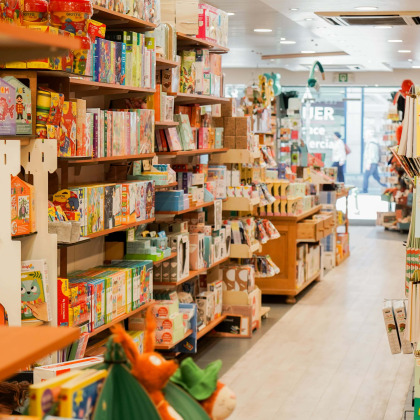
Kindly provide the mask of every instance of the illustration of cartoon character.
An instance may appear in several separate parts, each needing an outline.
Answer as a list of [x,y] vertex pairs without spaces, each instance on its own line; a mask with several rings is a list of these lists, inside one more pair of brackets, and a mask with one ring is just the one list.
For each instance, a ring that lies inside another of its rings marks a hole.
[[153,217],[153,207],[154,209],[153,200],[153,188],[152,183],[148,183],[147,187],[146,196],[146,218],[149,219]]
[[17,116],[16,119],[19,120],[19,119],[24,120],[23,114],[24,112],[25,107],[23,103],[23,98],[20,94],[16,96],[16,112]]
[[22,320],[34,319],[37,315],[32,312],[37,310],[38,306],[43,304],[45,299],[43,291],[42,278],[42,274],[38,271],[34,271],[22,276],[21,285],[21,304]]
[[29,197],[25,196],[23,196],[18,198],[19,214],[19,219],[24,219],[24,220],[29,218]]

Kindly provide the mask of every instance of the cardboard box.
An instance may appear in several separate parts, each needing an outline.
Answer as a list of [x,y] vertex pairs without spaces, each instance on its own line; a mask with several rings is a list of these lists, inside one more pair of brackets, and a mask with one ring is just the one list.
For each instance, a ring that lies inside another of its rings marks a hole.
[[398,327],[398,331],[400,339],[402,352],[405,354],[412,354],[413,350],[411,342],[405,338],[405,329],[407,324],[406,315],[406,308],[403,300],[398,301],[394,301],[393,306],[396,322]]
[[227,315],[224,321],[215,327],[215,332],[212,334],[217,337],[229,337],[248,338],[252,337],[251,321],[252,317],[252,308],[248,306],[241,306],[223,305],[223,312]]
[[190,270],[194,270],[196,271],[204,268],[204,233],[190,233],[189,238],[190,243],[189,250],[190,253],[189,258]]
[[251,133],[250,126],[250,118],[248,117],[238,117],[236,118],[235,119],[235,135],[238,136],[247,136]]
[[205,326],[214,319],[215,313],[215,293],[207,291],[203,292],[196,296],[197,309],[198,313],[198,319],[202,321]]
[[236,130],[236,122],[237,118],[231,117],[224,117],[224,131],[225,137],[228,136],[235,136],[237,135]]
[[235,148],[238,149],[248,149],[248,137],[246,136],[236,136],[235,141]]
[[235,136],[226,136],[226,135],[224,136],[223,147],[230,149],[235,149],[236,147],[236,140]]
[[226,103],[222,103],[221,106],[221,113],[222,117],[236,117],[236,99],[232,98]]
[[215,306],[214,317],[215,319],[221,316],[222,312],[223,300],[223,283],[221,279],[217,281],[211,283],[207,283],[207,290],[214,293],[215,297]]
[[253,266],[249,265],[242,265],[240,266],[231,266],[223,267],[223,287],[224,291],[243,291],[252,292],[255,287],[255,270]]
[[216,128],[224,128],[224,118],[222,117],[212,117],[212,125]]

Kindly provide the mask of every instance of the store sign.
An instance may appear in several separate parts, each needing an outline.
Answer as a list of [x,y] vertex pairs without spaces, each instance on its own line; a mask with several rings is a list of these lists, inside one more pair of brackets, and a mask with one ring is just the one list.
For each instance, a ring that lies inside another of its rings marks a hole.
[[354,74],[352,73],[334,73],[333,79],[334,83],[354,83]]

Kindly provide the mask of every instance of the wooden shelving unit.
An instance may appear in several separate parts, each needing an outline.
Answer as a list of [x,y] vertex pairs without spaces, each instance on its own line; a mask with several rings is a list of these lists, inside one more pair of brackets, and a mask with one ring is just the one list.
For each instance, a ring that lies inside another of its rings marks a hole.
[[206,48],[210,49],[212,53],[219,53],[223,54],[229,52],[229,48],[221,46],[215,43],[203,40],[194,36],[190,36],[179,32],[177,32],[177,41],[178,49],[182,49],[194,47],[201,48]]
[[143,160],[152,159],[157,154],[153,153],[147,154],[130,155],[118,156],[114,156],[98,158],[81,158],[77,157],[73,158],[58,158],[58,166],[61,167],[64,165],[73,166],[81,166],[98,164],[105,163],[117,162],[122,161],[126,161]]
[[193,330],[191,329],[187,331],[183,338],[179,340],[176,342],[169,344],[156,344],[155,347],[156,350],[170,350],[183,341],[191,335],[193,334]]
[[213,330],[214,328],[225,320],[227,316],[226,314],[222,314],[221,316],[210,323],[205,327],[197,332],[197,339],[199,339],[201,338]]
[[55,351],[63,348],[75,341],[80,336],[80,330],[77,328],[57,328],[40,326],[36,328],[28,327],[0,327],[0,341],[4,344],[0,346],[0,380],[4,380],[17,372],[18,370],[23,369],[39,360],[43,357]]
[[172,183],[164,185],[155,185],[155,188],[157,191],[166,189],[167,188],[177,187],[179,183],[175,182],[173,183]]
[[80,49],[81,44],[79,39],[50,34],[32,30],[25,27],[12,25],[4,22],[0,22],[0,63],[15,61],[23,61],[42,58],[59,56],[66,54],[68,50],[75,50]]
[[136,18],[135,17],[107,9],[97,5],[93,5],[94,14],[93,17],[94,19],[106,24],[108,30],[123,30],[139,32],[153,31],[157,25],[147,21]]
[[110,322],[105,324],[98,328],[92,331],[89,335],[89,337],[92,337],[108,329],[112,326],[117,324],[134,315],[138,313],[148,309],[149,307],[154,305],[155,301],[154,300],[149,302],[148,302],[135,310],[128,313],[122,315],[114,319]]
[[158,261],[153,261],[153,265],[156,265],[169,260],[175,257],[176,257],[177,254],[173,252],[170,256],[162,259]]
[[193,94],[181,93],[177,93],[175,97],[175,103],[179,105],[182,104],[195,104],[204,106],[205,105],[209,105],[220,104],[229,102],[229,98],[225,98],[208,95]]
[[158,215],[166,215],[170,216],[174,215],[179,215],[195,211],[209,206],[214,205],[214,201],[210,201],[212,202],[206,202],[199,205],[182,210],[178,211],[156,211],[155,214]]
[[280,269],[280,273],[271,278],[256,278],[256,284],[261,290],[263,294],[274,295],[287,295],[287,303],[295,303],[298,294],[311,283],[320,277],[320,272],[316,276],[307,280],[299,287],[297,287],[296,278],[297,244],[297,237],[298,223],[302,222],[306,219],[317,213],[321,210],[322,206],[320,205],[300,215],[296,216],[276,216],[268,218],[274,225],[281,235],[278,239],[270,241],[262,245],[262,255],[269,254],[275,263]]
[[91,239],[108,235],[115,232],[124,231],[129,229],[130,228],[148,224],[153,222],[156,218],[152,218],[145,220],[123,225],[110,229],[108,229],[88,235],[83,238],[89,238]]
[[156,69],[159,70],[164,70],[178,67],[179,65],[179,63],[178,62],[162,58],[163,57],[157,57],[156,60]]
[[227,151],[229,149],[225,148],[217,149],[211,148],[213,149],[197,149],[185,151],[165,152],[156,152],[157,157],[158,156],[167,157],[188,156],[192,156],[208,154],[214,154],[223,153]]
[[180,285],[205,272],[210,270],[228,261],[230,257],[227,257],[213,264],[209,267],[203,268],[199,270],[195,271],[194,270],[190,271],[189,275],[183,279],[178,282],[158,282],[154,283],[154,287],[175,287]]

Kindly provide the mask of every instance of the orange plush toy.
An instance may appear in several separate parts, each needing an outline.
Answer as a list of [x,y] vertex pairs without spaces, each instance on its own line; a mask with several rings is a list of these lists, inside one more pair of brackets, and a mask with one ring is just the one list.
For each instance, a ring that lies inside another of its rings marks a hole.
[[120,343],[124,350],[132,366],[131,373],[146,390],[163,420],[182,420],[182,418],[165,399],[162,390],[166,385],[171,377],[179,367],[174,361],[167,361],[158,353],[154,352],[156,322],[151,310],[149,307],[146,317],[146,328],[144,344],[144,352],[142,355],[130,337],[121,325],[117,325],[112,328],[112,331],[116,336],[113,341]]

